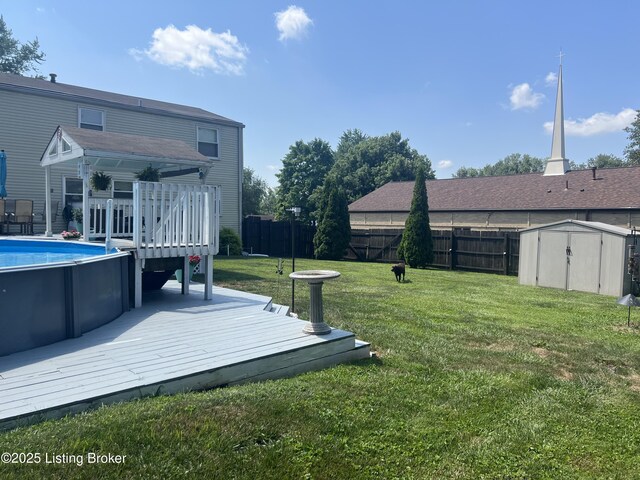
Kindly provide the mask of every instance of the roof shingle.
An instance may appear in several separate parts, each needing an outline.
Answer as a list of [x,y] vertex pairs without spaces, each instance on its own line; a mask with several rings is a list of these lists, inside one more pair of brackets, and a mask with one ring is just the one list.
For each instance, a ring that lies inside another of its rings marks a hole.
[[[594,209],[617,209],[640,208],[640,166],[605,169],[597,169],[595,181],[591,170],[579,170],[556,176],[544,176],[539,173],[518,175],[453,179],[430,180],[426,182],[430,211],[503,210]],[[349,205],[349,212],[398,212],[410,210],[414,182],[390,182]]]
[[56,82],[54,83],[46,80],[5,73],[0,73],[0,88],[12,88],[20,90],[26,90],[39,94],[82,99],[93,101],[117,104],[126,108],[137,108],[141,110],[149,110],[190,117],[210,121],[214,121],[241,126],[242,124],[230,119],[199,108],[155,100],[109,92]]

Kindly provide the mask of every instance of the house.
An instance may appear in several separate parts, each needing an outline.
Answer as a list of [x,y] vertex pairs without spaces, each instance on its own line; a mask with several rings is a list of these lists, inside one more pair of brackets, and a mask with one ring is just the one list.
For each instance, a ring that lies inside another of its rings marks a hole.
[[[141,148],[159,138],[174,143],[173,148],[195,161],[188,165],[167,164],[161,172],[164,181],[178,175],[180,183],[198,185],[218,185],[222,188],[220,225],[241,232],[241,190],[243,159],[243,124],[199,108],[91,89],[57,82],[53,73],[50,80],[37,79],[0,72],[0,148],[5,150],[7,157],[7,198],[33,199],[35,213],[45,212],[45,171],[40,162],[59,127],[93,145],[96,141],[95,134],[90,141],[83,137],[81,131],[104,132],[112,154],[116,143],[124,146],[128,143]],[[54,232],[59,232],[68,226],[61,213],[64,205],[82,207],[82,184],[77,163],[69,162],[51,170],[50,189],[52,204],[58,206],[56,219],[52,226]],[[120,169],[112,162],[101,162],[96,156],[91,163],[94,171],[104,167],[112,177],[111,187],[104,191],[91,191],[92,196],[100,198],[133,198],[132,183],[135,179],[135,168]],[[147,166],[144,155],[133,155],[122,151],[119,158],[137,159],[140,171]],[[45,225],[35,225],[35,233],[44,233]]]
[[[432,229],[511,230],[517,230],[569,219],[600,222],[624,228],[640,225],[640,167],[617,168],[570,171],[560,175],[545,175],[537,173],[519,175],[432,180],[426,182],[428,196],[430,223]],[[376,228],[403,229],[411,204],[414,182],[391,182],[350,204],[349,209],[352,229],[367,229]]]

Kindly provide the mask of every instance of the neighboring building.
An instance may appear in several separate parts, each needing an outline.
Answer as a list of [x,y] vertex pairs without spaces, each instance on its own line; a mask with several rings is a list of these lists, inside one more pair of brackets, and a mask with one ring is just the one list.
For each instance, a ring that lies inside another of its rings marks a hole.
[[[35,213],[43,213],[45,200],[45,169],[41,167],[40,160],[58,126],[139,136],[143,145],[151,137],[180,141],[209,159],[208,167],[195,169],[191,173],[166,180],[183,183],[200,184],[202,176],[205,184],[222,186],[222,208],[221,225],[241,232],[241,189],[243,162],[243,124],[198,108],[90,89],[56,82],[53,75],[50,81],[0,73],[0,148],[5,150],[7,157],[7,190],[9,199],[33,199]],[[60,212],[65,204],[79,205],[81,201],[82,184],[75,166],[60,166],[52,171],[52,200],[59,202],[58,216],[52,231],[58,232],[67,227]],[[135,179],[132,173],[108,169],[113,178],[112,187],[106,192],[93,192],[97,196],[111,196],[117,198],[126,198],[132,195],[132,183]],[[36,234],[44,230],[44,225],[36,226]]]
[[[569,171],[569,162],[565,154],[562,76],[562,67],[560,63],[551,154],[543,173],[503,176],[434,180],[426,182],[429,204],[430,225],[432,229],[516,230],[570,219],[600,222],[626,228],[640,224],[640,167],[631,167],[593,170]],[[391,182],[352,203],[349,207],[352,229],[387,228],[403,229],[410,209],[414,182]]]
[[[571,171],[563,175],[548,176],[537,174],[434,180],[426,181],[429,205],[430,225],[434,229],[469,228],[475,230],[515,230],[569,219],[601,222],[626,228],[640,225],[640,166],[608,169]],[[352,229],[381,228],[394,228],[403,229],[411,204],[414,182],[391,182],[352,203],[349,207]]]

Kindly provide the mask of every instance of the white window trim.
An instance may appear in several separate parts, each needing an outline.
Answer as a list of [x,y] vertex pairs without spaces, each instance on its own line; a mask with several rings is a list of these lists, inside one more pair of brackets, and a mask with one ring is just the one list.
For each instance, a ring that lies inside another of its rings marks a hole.
[[[82,129],[81,124],[81,110],[85,109],[86,110],[93,110],[101,113],[102,115],[102,131],[106,131],[106,113],[105,111],[100,109],[87,106],[78,106],[77,119],[77,127]],[[97,124],[90,124],[93,125],[99,125]]]
[[212,130],[216,131],[216,135],[217,141],[216,145],[218,146],[218,155],[215,157],[206,157],[216,160],[220,160],[220,130],[214,127],[201,125],[197,125],[196,128],[196,151],[198,151],[198,145],[200,142],[199,135],[200,137],[200,129]]

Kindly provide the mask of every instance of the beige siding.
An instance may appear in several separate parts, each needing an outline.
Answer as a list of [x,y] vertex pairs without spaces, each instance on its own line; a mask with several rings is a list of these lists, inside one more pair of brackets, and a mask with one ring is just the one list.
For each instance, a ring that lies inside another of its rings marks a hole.
[[602,211],[592,211],[590,220],[593,221],[606,223],[626,228],[629,228],[636,224],[630,224],[630,212],[625,211],[621,212],[604,210]]
[[[181,140],[197,149],[196,137],[197,127],[202,126],[217,128],[219,133],[219,148],[220,160],[216,161],[207,178],[207,184],[222,186],[222,210],[221,225],[229,227],[239,232],[241,227],[239,176],[239,127],[223,125],[188,119],[93,105],[89,103],[0,90],[0,103],[2,110],[0,117],[0,148],[5,150],[8,158],[7,187],[9,198],[28,198],[34,200],[34,212],[44,211],[45,187],[45,173],[39,162],[45,148],[58,125],[78,126],[78,107],[83,106],[105,111],[106,130],[111,132],[153,136]],[[52,170],[52,199],[62,201],[62,175],[76,176],[76,166],[54,166]],[[197,174],[180,177],[174,177],[166,181],[186,183],[198,183]],[[108,172],[116,179],[134,181],[133,175]],[[60,214],[54,228],[54,233],[62,230],[65,226]]]

